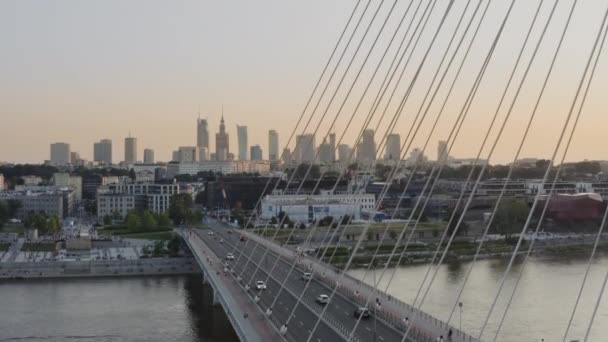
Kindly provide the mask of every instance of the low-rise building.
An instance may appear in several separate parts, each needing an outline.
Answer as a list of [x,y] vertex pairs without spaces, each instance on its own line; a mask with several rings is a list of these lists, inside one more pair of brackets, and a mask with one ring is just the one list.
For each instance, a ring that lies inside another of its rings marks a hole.
[[75,194],[72,188],[62,188],[51,186],[17,186],[14,191],[6,191],[0,192],[0,201],[15,200],[19,201],[21,205],[16,214],[17,218],[22,219],[30,212],[38,213],[43,212],[48,216],[55,215],[61,218],[68,216],[72,213],[75,205]]
[[164,213],[168,211],[170,203],[171,196],[180,192],[178,184],[130,183],[119,183],[115,184],[110,184],[100,187],[97,192],[97,213],[98,219],[102,220],[107,215],[119,219],[124,219],[129,211],[133,209],[140,210],[148,210],[157,213]]
[[291,220],[296,222],[311,223],[328,216],[332,217],[337,220],[347,215],[353,219],[360,219],[363,213],[368,212],[374,212],[376,201],[374,194],[333,193],[325,191],[317,195],[296,195],[274,194],[265,196],[261,204],[261,219],[268,220],[278,216],[282,212],[289,216]]
[[184,174],[196,175],[200,172],[206,172],[211,171],[215,173],[221,173],[225,175],[239,173],[257,173],[261,175],[268,175],[270,172],[271,165],[269,161],[238,160],[240,161],[214,161],[170,163],[167,166],[167,177],[174,177],[175,175]]

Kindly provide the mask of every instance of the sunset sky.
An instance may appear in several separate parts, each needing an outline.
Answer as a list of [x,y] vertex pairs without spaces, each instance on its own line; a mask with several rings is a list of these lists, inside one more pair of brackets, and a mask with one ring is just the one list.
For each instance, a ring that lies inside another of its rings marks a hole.
[[[41,162],[49,157],[50,142],[67,142],[87,160],[93,157],[93,143],[105,137],[113,140],[115,162],[123,159],[123,139],[130,133],[138,138],[140,160],[146,147],[155,149],[157,160],[168,160],[176,146],[196,145],[196,117],[208,118],[212,140],[219,124],[222,105],[231,141],[231,153],[237,150],[236,124],[249,126],[249,145],[260,144],[267,155],[268,129],[278,130],[282,149],[354,5],[355,0],[258,1],[152,0],[56,1],[4,0],[0,4],[0,162]],[[550,157],[572,101],[608,1],[579,1],[522,157]],[[539,1],[517,1],[476,99],[451,154],[457,157],[475,157],[488,127]],[[499,162],[511,161],[556,47],[572,1],[560,1],[553,19],[492,161]],[[603,53],[567,160],[608,159],[606,148],[608,64],[607,52]],[[511,1],[493,1],[453,95],[427,150],[432,160],[436,155],[436,141],[446,138]],[[405,138],[467,1],[456,0],[422,70],[395,130]],[[409,2],[399,0],[379,42],[338,119],[336,131],[340,136]],[[348,89],[393,1],[386,0],[345,81],[316,137],[320,144]],[[403,80],[397,92],[400,99],[406,91],[449,1],[439,0]],[[470,30],[412,146],[422,147],[474,29]],[[351,146],[396,51],[396,43],[385,60],[344,141]],[[546,0],[521,63],[527,64],[554,2]],[[307,132],[313,131],[339,78],[335,79],[312,121],[314,125]],[[367,24],[380,1],[373,0],[363,23]],[[500,117],[504,116],[514,94],[515,84],[511,88]],[[472,0],[464,18],[467,23],[478,0]],[[355,48],[348,50],[338,74],[343,71]],[[519,67],[514,82],[519,83],[525,67]],[[392,115],[397,107],[395,99],[386,115]],[[381,121],[377,141],[387,125]],[[484,0],[474,22],[474,27],[485,5]],[[465,24],[456,31],[459,40]],[[414,0],[410,14],[420,1]],[[402,26],[398,38],[406,31]]]

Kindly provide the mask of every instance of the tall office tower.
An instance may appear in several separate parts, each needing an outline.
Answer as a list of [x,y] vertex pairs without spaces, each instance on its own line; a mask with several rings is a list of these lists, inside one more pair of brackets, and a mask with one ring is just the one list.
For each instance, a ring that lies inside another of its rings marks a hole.
[[296,146],[294,150],[295,156],[296,161],[300,163],[313,163],[314,161],[316,149],[315,136],[314,134],[305,134],[303,135],[298,135],[296,138]]
[[257,160],[255,161],[263,160],[263,153],[262,149],[260,145],[255,145],[250,147],[250,156],[251,160]]
[[98,142],[94,143],[94,156],[93,161],[98,162],[108,165],[112,164],[112,141],[109,139],[102,139]]
[[70,145],[66,143],[54,143],[50,145],[50,160],[52,165],[60,166],[64,166],[70,163]]
[[352,148],[348,145],[344,144],[342,144],[338,146],[338,161],[342,163],[346,163],[348,160],[352,152]]
[[3,174],[0,174],[0,191],[3,191],[5,188],[5,183]]
[[319,147],[319,153],[318,151],[319,160],[320,162],[325,164],[333,162],[332,161],[332,155],[331,144],[324,141]]
[[416,163],[426,162],[428,160],[427,159],[422,150],[418,148],[414,148],[410,153],[409,164],[412,165]]
[[269,143],[268,147],[269,159],[270,161],[274,161],[278,160],[279,156],[279,140],[278,133],[274,130],[269,130]]
[[202,150],[203,147],[207,148],[207,152],[209,149],[209,139],[208,124],[206,119],[201,119],[200,116],[197,120],[197,147]]
[[210,161],[209,150],[207,147],[198,147],[199,149],[199,155],[198,160],[201,161]]
[[72,164],[76,164],[81,158],[80,159],[80,154],[77,152],[71,152],[70,155],[70,163]]
[[441,141],[438,141],[437,158],[437,161],[441,161],[440,162],[444,161],[449,158],[448,157],[447,152],[448,152],[447,147],[447,142],[445,141],[439,140]]
[[331,148],[330,157],[331,162],[335,162],[336,160],[336,135],[335,133],[331,133],[329,136],[330,140],[330,144]]
[[178,148],[177,153],[177,157],[176,161],[180,162],[197,162],[198,160],[199,154],[199,150],[197,146],[182,146]]
[[283,151],[281,158],[284,164],[287,165],[291,164],[293,160],[293,156],[291,151],[289,148],[285,148]]
[[391,134],[387,136],[386,143],[384,160],[400,160],[401,156],[400,155],[401,145],[400,134]]
[[135,163],[137,160],[137,138],[128,136],[130,137],[125,138],[125,144],[124,149],[125,147],[124,161],[127,163]]
[[370,129],[366,129],[363,133],[362,138],[357,148],[357,161],[362,162],[368,162],[366,163],[372,162],[376,160],[376,145],[374,139],[374,130]]
[[241,126],[237,125],[237,129],[238,151],[238,160],[247,160],[248,158],[248,152],[247,154],[248,146],[248,139],[247,126]]
[[147,148],[148,149],[144,149],[144,161],[142,161],[146,164],[154,164],[155,162],[154,150]]
[[216,151],[215,156],[217,161],[225,161],[228,159],[229,149],[229,136],[226,132],[223,114],[222,116],[219,131],[216,135]]

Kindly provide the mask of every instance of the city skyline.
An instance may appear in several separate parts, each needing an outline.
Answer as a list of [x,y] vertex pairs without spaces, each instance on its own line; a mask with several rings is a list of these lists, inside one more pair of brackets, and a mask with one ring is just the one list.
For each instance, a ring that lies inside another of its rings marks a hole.
[[[252,23],[245,12],[261,13],[263,6],[225,3],[206,5],[187,0],[179,9],[150,5],[145,15],[140,13],[138,1],[124,5],[123,11],[116,11],[116,2],[109,1],[92,8],[63,1],[53,2],[58,17],[38,15],[34,26],[17,18],[43,12],[49,4],[42,5],[27,1],[10,2],[0,16],[0,39],[6,42],[5,59],[0,71],[5,76],[0,81],[3,123],[0,127],[0,161],[39,163],[48,158],[48,147],[51,142],[65,141],[84,158],[92,160],[92,144],[102,138],[112,139],[114,159],[124,154],[120,143],[130,129],[142,145],[154,149],[157,160],[168,160],[176,146],[193,146],[197,133],[191,129],[193,117],[207,118],[210,131],[218,127],[222,105],[226,116],[231,118],[228,133],[236,138],[235,123],[248,126],[250,144],[259,144],[266,150],[268,123],[284,137],[278,149],[282,151],[308,95],[347,15],[344,1],[327,3],[316,0],[308,3],[281,4],[276,9],[279,14],[262,23]],[[582,66],[567,67],[572,60],[579,60],[581,52],[589,50],[591,35],[572,34],[565,37],[568,47],[557,61],[554,78],[539,111],[533,129],[544,132],[530,137],[521,155],[543,158],[551,156],[547,147],[556,140],[560,128],[555,119],[563,117]],[[471,114],[450,155],[473,156],[482,138],[475,132],[487,129],[489,112],[493,112],[501,87],[505,84],[504,69],[510,68],[514,51],[525,33],[522,27],[510,22],[503,41],[497,48],[498,59],[492,64]],[[602,128],[608,124],[608,116],[599,115],[608,104],[608,99],[592,94],[606,85],[608,67],[600,63],[596,79],[597,85],[591,92],[579,130],[566,160],[605,160],[608,156],[597,141],[602,141]],[[510,141],[519,139],[536,93],[524,91],[492,161],[496,163],[509,163],[513,155]],[[580,3],[573,17],[573,25],[579,32],[590,32],[599,15],[592,4]],[[432,140],[446,140],[449,134],[449,121],[457,114],[462,98],[449,101],[446,123],[439,126]],[[354,98],[348,101],[335,130],[339,136],[355,104]],[[533,14],[531,7],[523,4],[514,7],[514,14],[523,22],[529,22]],[[241,52],[251,47],[252,36],[265,37],[256,53],[243,58]],[[395,131],[405,138],[413,115],[403,116]],[[506,4],[496,4],[490,7],[488,25],[493,25]],[[221,40],[199,26],[225,28],[226,38]],[[556,41],[549,41],[541,47],[539,58],[545,58],[555,47]],[[406,112],[415,111],[423,93],[412,93],[412,103],[405,108]],[[529,82],[540,83],[543,68],[533,68]],[[353,145],[357,133],[350,128],[341,144]],[[354,123],[360,123],[371,103],[364,102]],[[181,20],[159,23],[157,17],[172,16]],[[108,29],[106,18],[117,16],[117,24]],[[352,91],[359,96],[364,85],[361,81]],[[429,130],[428,119],[418,136],[424,136]],[[376,138],[379,142],[385,126],[380,123]],[[424,146],[423,138],[417,138],[411,146]],[[325,134],[323,128],[316,136],[319,144]],[[132,30],[133,18],[142,30]],[[426,73],[419,88],[432,77]],[[555,25],[562,25],[566,18],[558,17]],[[394,18],[387,23],[391,29],[397,25]],[[462,4],[456,2],[454,11],[460,11]],[[286,41],[278,50],[275,41]],[[473,69],[465,67],[464,74],[471,74]],[[316,24],[314,28],[308,24],[313,17]],[[371,66],[364,71],[365,76],[371,74]],[[379,56],[372,55],[370,66]],[[446,37],[442,35],[438,39],[445,44]],[[22,132],[28,132],[27,145]],[[288,34],[299,39],[284,39]],[[438,62],[436,50],[432,62]],[[227,26],[225,18],[233,18]],[[215,11],[205,10],[210,5]]]

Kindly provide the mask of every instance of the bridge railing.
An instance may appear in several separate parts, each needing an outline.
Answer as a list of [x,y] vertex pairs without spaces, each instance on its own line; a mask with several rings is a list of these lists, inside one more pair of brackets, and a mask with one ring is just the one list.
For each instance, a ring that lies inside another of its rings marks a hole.
[[297,265],[301,271],[314,271],[317,279],[332,287],[337,286],[343,289],[340,294],[363,306],[368,296],[372,296],[370,302],[374,304],[376,298],[380,301],[382,309],[377,311],[378,317],[395,328],[404,331],[403,319],[408,317],[413,325],[408,335],[415,334],[417,341],[433,341],[440,334],[445,336],[449,330],[452,330],[452,342],[480,342],[478,339],[404,302],[388,294],[378,290],[370,285],[346,273],[342,277],[341,283],[337,283],[342,271],[321,261],[305,255],[296,256],[295,251],[287,249],[256,234],[246,231],[241,231],[250,238],[285,258],[292,261],[299,257]]

